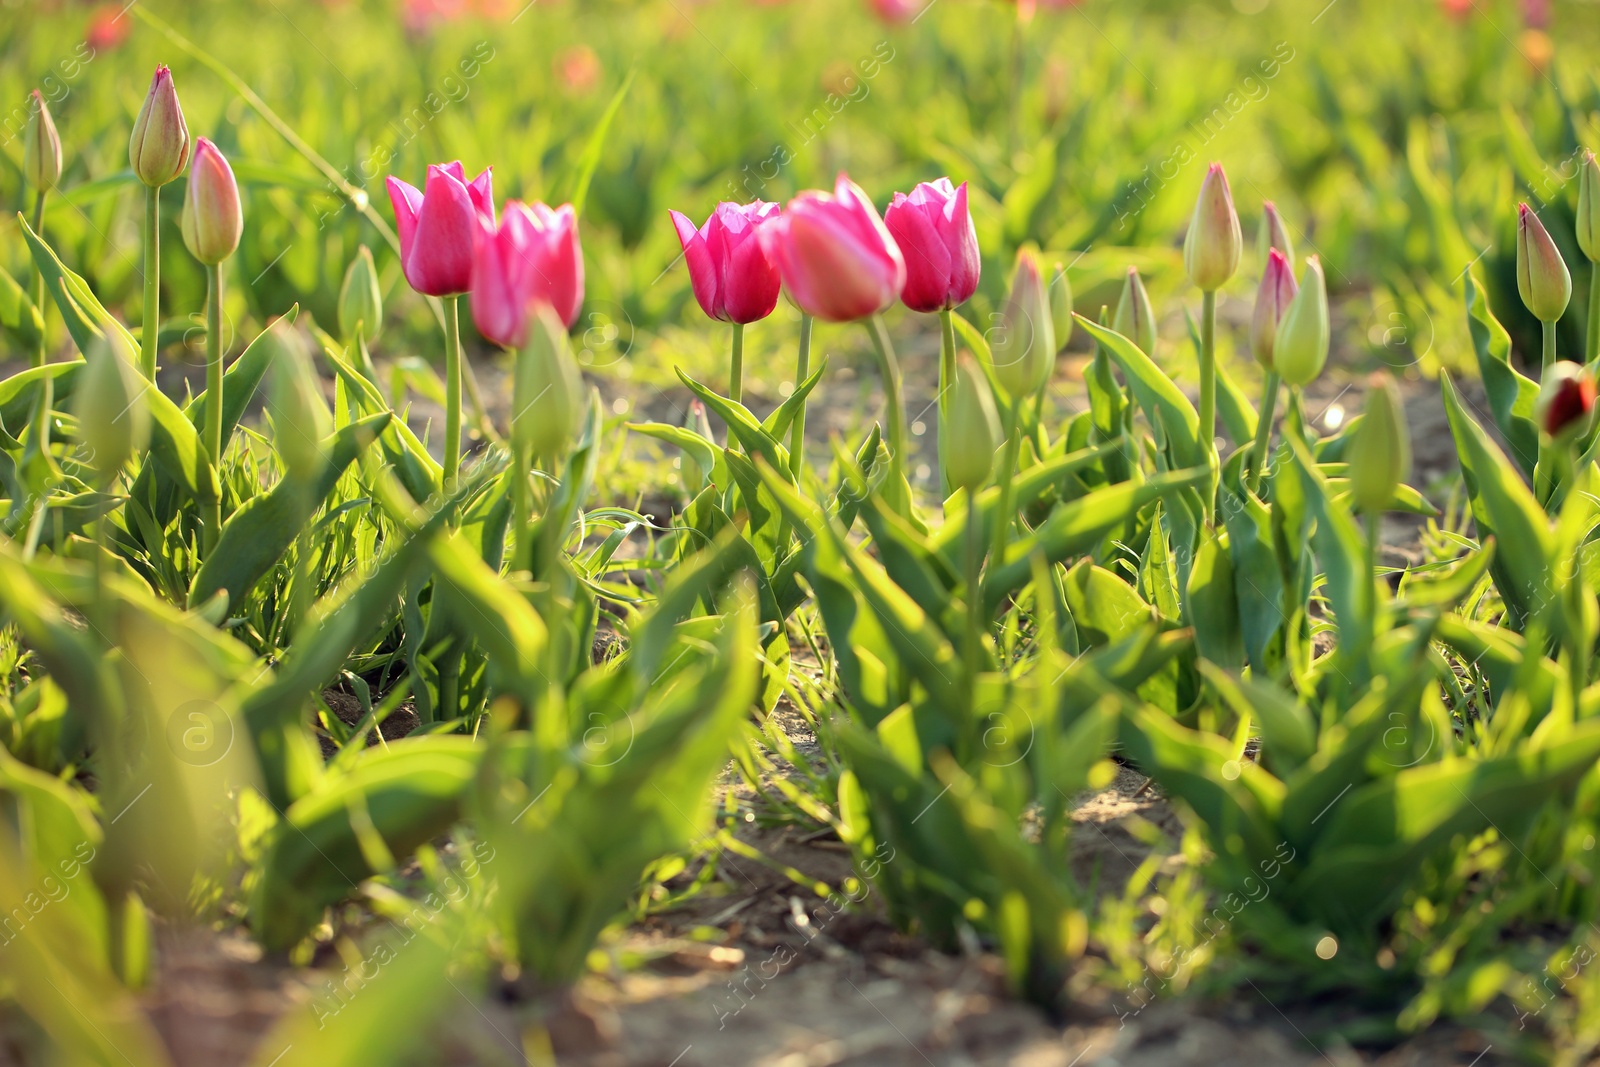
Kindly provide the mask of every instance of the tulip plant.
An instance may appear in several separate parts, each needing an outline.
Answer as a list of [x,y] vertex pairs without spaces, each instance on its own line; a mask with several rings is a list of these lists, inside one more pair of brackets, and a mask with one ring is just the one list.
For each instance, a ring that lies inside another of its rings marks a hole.
[[[63,178],[61,139],[41,98],[29,119],[23,170],[36,210],[19,228],[39,283],[27,309],[28,367],[0,383],[0,471],[9,493],[0,564],[0,916],[30,915],[8,952],[0,989],[67,1062],[170,1062],[137,994],[160,980],[166,931],[228,924],[288,967],[367,947],[416,921],[419,892],[462,886],[356,1002],[293,1008],[260,1044],[260,1064],[398,1060],[460,994],[531,1003],[528,1048],[550,1039],[538,1019],[604,958],[621,922],[711,890],[722,854],[756,849],[713,815],[743,803],[725,772],[810,835],[835,835],[891,921],[943,948],[993,950],[1014,992],[1060,1010],[1083,974],[1136,976],[1161,960],[1230,980],[1271,974],[1288,990],[1377,992],[1404,1005],[1401,1026],[1509,997],[1511,965],[1452,977],[1450,960],[1544,930],[1574,936],[1600,916],[1600,680],[1592,669],[1600,637],[1600,450],[1592,331],[1585,361],[1561,358],[1556,331],[1572,287],[1556,241],[1527,206],[1518,215],[1518,290],[1545,330],[1537,379],[1522,373],[1477,269],[1463,276],[1466,326],[1492,429],[1447,373],[1437,383],[1463,476],[1453,493],[1415,488],[1406,394],[1392,373],[1368,377],[1360,415],[1326,434],[1305,415],[1306,397],[1338,348],[1321,257],[1297,258],[1284,215],[1267,203],[1252,256],[1223,166],[1205,171],[1183,243],[1183,274],[1201,293],[1192,390],[1166,370],[1174,341],[1139,269],[1116,261],[1102,279],[1116,307],[1075,314],[1066,252],[1019,240],[983,250],[972,212],[979,176],[936,177],[880,202],[847,177],[784,202],[723,202],[668,216],[700,311],[732,331],[724,392],[676,368],[692,409],[686,424],[613,419],[580,368],[571,332],[585,309],[584,183],[562,204],[494,200],[492,170],[433,164],[421,190],[388,176],[395,241],[379,226],[345,251],[331,318],[286,303],[230,354],[222,326],[224,274],[259,212],[214,140],[190,134],[167,67],[159,67],[131,130],[129,158],[145,199],[143,320],[130,332],[44,229],[40,204]],[[1190,866],[1174,876],[1153,859],[1119,896],[1073,867],[1071,796],[1107,783],[1131,765],[1181,811]],[[160,381],[159,190],[184,175],[183,245],[205,272],[206,389],[193,397]],[[882,418],[820,450],[805,413],[828,377],[814,331],[863,323],[883,382]],[[939,330],[936,475],[910,478],[902,372],[884,315],[900,303],[904,330]],[[443,437],[412,429],[406,339],[383,280],[402,276],[443,327]],[[463,301],[510,382],[504,433],[462,440]],[[780,297],[800,308],[793,392],[773,406],[745,384],[746,326],[768,335]],[[651,516],[617,503],[616,455],[641,437],[674,455],[684,491]],[[1237,339],[1258,367],[1230,368],[1219,294],[1254,289],[1254,311]],[[1593,261],[1600,169],[1587,155],[1578,185],[1577,245]],[[822,758],[797,755],[774,713],[782,705],[815,725]],[[1423,531],[1403,566],[1382,540],[1396,514]],[[76,882],[50,909],[28,904],[51,871]],[[1013,267],[983,291],[984,252]],[[1057,373],[1070,341],[1082,374]],[[1259,403],[1234,380],[1260,373]]]

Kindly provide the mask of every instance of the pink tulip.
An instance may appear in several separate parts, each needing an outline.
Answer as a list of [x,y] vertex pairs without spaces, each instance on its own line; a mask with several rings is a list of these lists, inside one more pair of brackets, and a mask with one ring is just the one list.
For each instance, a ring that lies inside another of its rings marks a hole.
[[907,23],[913,20],[925,6],[924,0],[870,0],[870,5],[878,16],[886,22],[893,24]]
[[790,202],[783,214],[759,228],[761,243],[777,267],[792,299],[803,310],[826,321],[843,322],[865,318],[887,309],[898,298],[906,282],[906,264],[898,247],[865,193],[841,172],[833,194],[805,191]]
[[780,213],[776,204],[756,200],[746,206],[726,201],[719,204],[704,226],[697,230],[690,219],[678,211],[670,212],[687,260],[695,297],[710,318],[743,325],[768,317],[775,307],[780,290],[779,272],[757,235],[763,224]]
[[1252,354],[1261,366],[1269,370],[1274,369],[1273,354],[1278,326],[1298,290],[1291,266],[1284,254],[1275,247],[1269,250],[1267,265],[1260,283],[1252,320],[1251,335]]
[[576,320],[583,301],[584,282],[581,252],[577,237],[575,214],[570,204],[554,210],[539,202],[528,206],[514,201],[506,203],[503,220],[497,229],[487,228],[478,244],[473,276],[472,309],[475,326],[486,339],[509,348],[520,348],[526,340],[531,307],[539,303],[548,304],[569,328]]
[[472,269],[476,246],[482,231],[495,228],[491,173],[488,168],[469,184],[459,161],[443,165],[429,165],[424,192],[391,175],[386,181],[399,232],[404,273],[411,286],[419,293],[435,296],[459,295],[472,289]]
[[981,267],[975,228],[969,212],[967,183],[955,189],[948,178],[940,178],[936,182],[919,184],[910,195],[897,193],[885,214],[885,224],[906,260],[907,279],[901,299],[910,310],[927,313],[950,309],[968,300],[979,284]]

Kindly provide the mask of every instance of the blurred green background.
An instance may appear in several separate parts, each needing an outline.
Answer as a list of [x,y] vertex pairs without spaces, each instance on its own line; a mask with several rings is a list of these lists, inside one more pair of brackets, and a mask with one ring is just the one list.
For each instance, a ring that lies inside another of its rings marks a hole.
[[[1086,0],[1018,21],[1016,5],[985,0],[937,0],[909,22],[884,22],[865,0],[544,0],[528,5],[487,0],[89,4],[0,2],[1,199],[22,208],[20,136],[31,87],[49,99],[66,149],[66,173],[45,225],[64,257],[126,321],[138,321],[139,193],[126,171],[126,139],[155,63],[171,64],[193,134],[212,137],[233,161],[247,196],[244,246],[231,262],[228,316],[238,335],[297,301],[330,326],[340,277],[359,243],[375,248],[391,311],[377,354],[435,354],[438,345],[425,304],[407,291],[383,235],[218,74],[142,17],[153,13],[234,74],[389,220],[383,177],[392,172],[420,185],[427,162],[462,158],[470,174],[492,164],[498,196],[565,201],[582,187],[587,152],[598,152],[581,219],[589,282],[584,332],[590,365],[655,375],[672,359],[708,358],[726,344],[721,329],[707,329],[691,295],[667,208],[703,218],[720,198],[782,200],[845,169],[879,202],[941,173],[970,182],[986,272],[969,316],[982,320],[1003,288],[1011,254],[1026,241],[1069,264],[1081,311],[1110,302],[1127,263],[1144,268],[1159,306],[1184,292],[1176,249],[1206,161],[1224,161],[1249,235],[1265,198],[1278,202],[1302,254],[1321,253],[1340,307],[1339,352],[1421,371],[1469,363],[1458,281],[1469,262],[1481,263],[1494,306],[1526,350],[1537,338],[1514,296],[1515,201],[1531,200],[1567,252],[1579,294],[1589,279],[1571,236],[1575,152],[1600,143],[1600,3],[1427,0]],[[163,307],[178,320],[203,304],[203,276],[177,237],[183,183],[164,189]],[[788,356],[788,325],[752,329],[752,370]],[[0,263],[23,278],[26,252],[11,214],[0,227]],[[1257,267],[1250,258],[1224,297],[1246,317]],[[1562,324],[1563,348],[1579,346],[1586,301],[1577,299]],[[933,336],[933,323],[902,314],[896,334]],[[1180,364],[1188,348],[1180,318],[1163,334]],[[632,79],[602,139],[592,137],[631,73]]]

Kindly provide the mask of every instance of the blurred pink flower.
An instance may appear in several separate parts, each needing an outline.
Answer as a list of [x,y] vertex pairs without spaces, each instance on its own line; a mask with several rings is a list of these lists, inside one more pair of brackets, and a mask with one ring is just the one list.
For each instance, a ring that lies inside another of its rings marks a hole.
[[869,0],[871,7],[880,19],[890,23],[906,23],[914,19],[926,6],[923,0]]
[[126,5],[119,3],[108,3],[97,6],[91,14],[85,35],[85,42],[94,52],[109,51],[120,47],[128,37],[132,27],[132,18],[127,14]]
[[557,54],[553,62],[553,68],[556,79],[567,91],[577,94],[587,93],[599,83],[602,73],[602,65],[594,49],[583,43],[566,49]]

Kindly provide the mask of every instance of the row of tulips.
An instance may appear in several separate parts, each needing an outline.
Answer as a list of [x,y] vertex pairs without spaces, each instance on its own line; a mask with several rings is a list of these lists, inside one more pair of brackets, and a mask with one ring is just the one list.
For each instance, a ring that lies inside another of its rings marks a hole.
[[[981,280],[981,261],[965,185],[943,178],[895,195],[882,217],[862,189],[842,174],[832,192],[804,191],[785,205],[719,203],[702,227],[671,211],[697,300],[708,317],[732,324],[729,397],[741,400],[743,327],[771,315],[783,290],[802,313],[797,382],[808,376],[812,320],[865,323],[879,358],[886,392],[886,440],[896,481],[903,480],[905,441],[898,366],[880,315],[895,303],[942,319],[939,387],[941,484],[946,492],[969,483],[977,466],[966,452],[988,432],[984,411],[1001,410],[992,398],[961,397],[961,388],[1002,387],[1010,424],[998,433],[1015,449],[1021,405],[1039,398],[1072,328],[1070,288],[1059,265],[1048,286],[1034,253],[1020,253],[992,349],[992,375],[957,375],[953,310],[971,297]],[[388,178],[405,277],[418,293],[441,300],[445,321],[447,401],[444,464],[448,482],[460,465],[461,374],[457,300],[470,292],[473,321],[484,338],[513,351],[529,348],[530,326],[547,308],[553,331],[573,326],[584,300],[584,265],[574,208],[507,202],[497,214],[489,168],[469,182],[460,163],[430,166],[423,189]],[[238,188],[224,155],[204,136],[191,141],[170,72],[157,69],[130,136],[129,164],[146,188],[145,299],[140,368],[148,379],[155,375],[159,312],[159,188],[190,171],[180,227],[187,248],[208,270],[207,386],[214,397],[221,392],[221,265],[238,247],[243,224]],[[1294,398],[1322,371],[1331,342],[1326,285],[1319,257],[1307,257],[1301,280],[1294,279],[1292,242],[1274,205],[1267,203],[1258,242],[1263,267],[1250,334],[1250,350],[1265,372],[1264,413],[1249,459],[1250,484],[1259,484],[1281,386]],[[1216,427],[1215,293],[1237,273],[1243,246],[1240,222],[1223,168],[1214,163],[1206,173],[1184,243],[1185,270],[1201,294],[1199,412],[1203,441]],[[1544,327],[1543,365],[1550,395],[1565,395],[1589,378],[1574,365],[1556,371],[1555,324],[1569,305],[1573,283],[1560,251],[1526,203],[1519,211],[1517,258],[1519,294]],[[42,228],[44,200],[62,173],[60,140],[46,104],[37,94],[25,148],[24,173],[35,192],[34,230]],[[525,411],[533,455],[552,455],[577,422],[575,387],[538,397],[538,411]],[[1586,258],[1600,264],[1600,164],[1591,151],[1580,166],[1576,238]],[[1148,352],[1155,347],[1155,318],[1137,271],[1130,271],[1112,326]],[[1600,359],[1600,269],[1595,269],[1585,362]],[[566,365],[519,372],[519,380],[576,382],[576,369]],[[376,303],[375,282],[368,257],[358,295]],[[803,454],[804,412],[793,425],[795,461]],[[220,426],[206,426],[205,444],[220,456]],[[531,347],[546,354],[562,348],[541,342]],[[214,514],[206,532],[214,538],[221,516]]]

